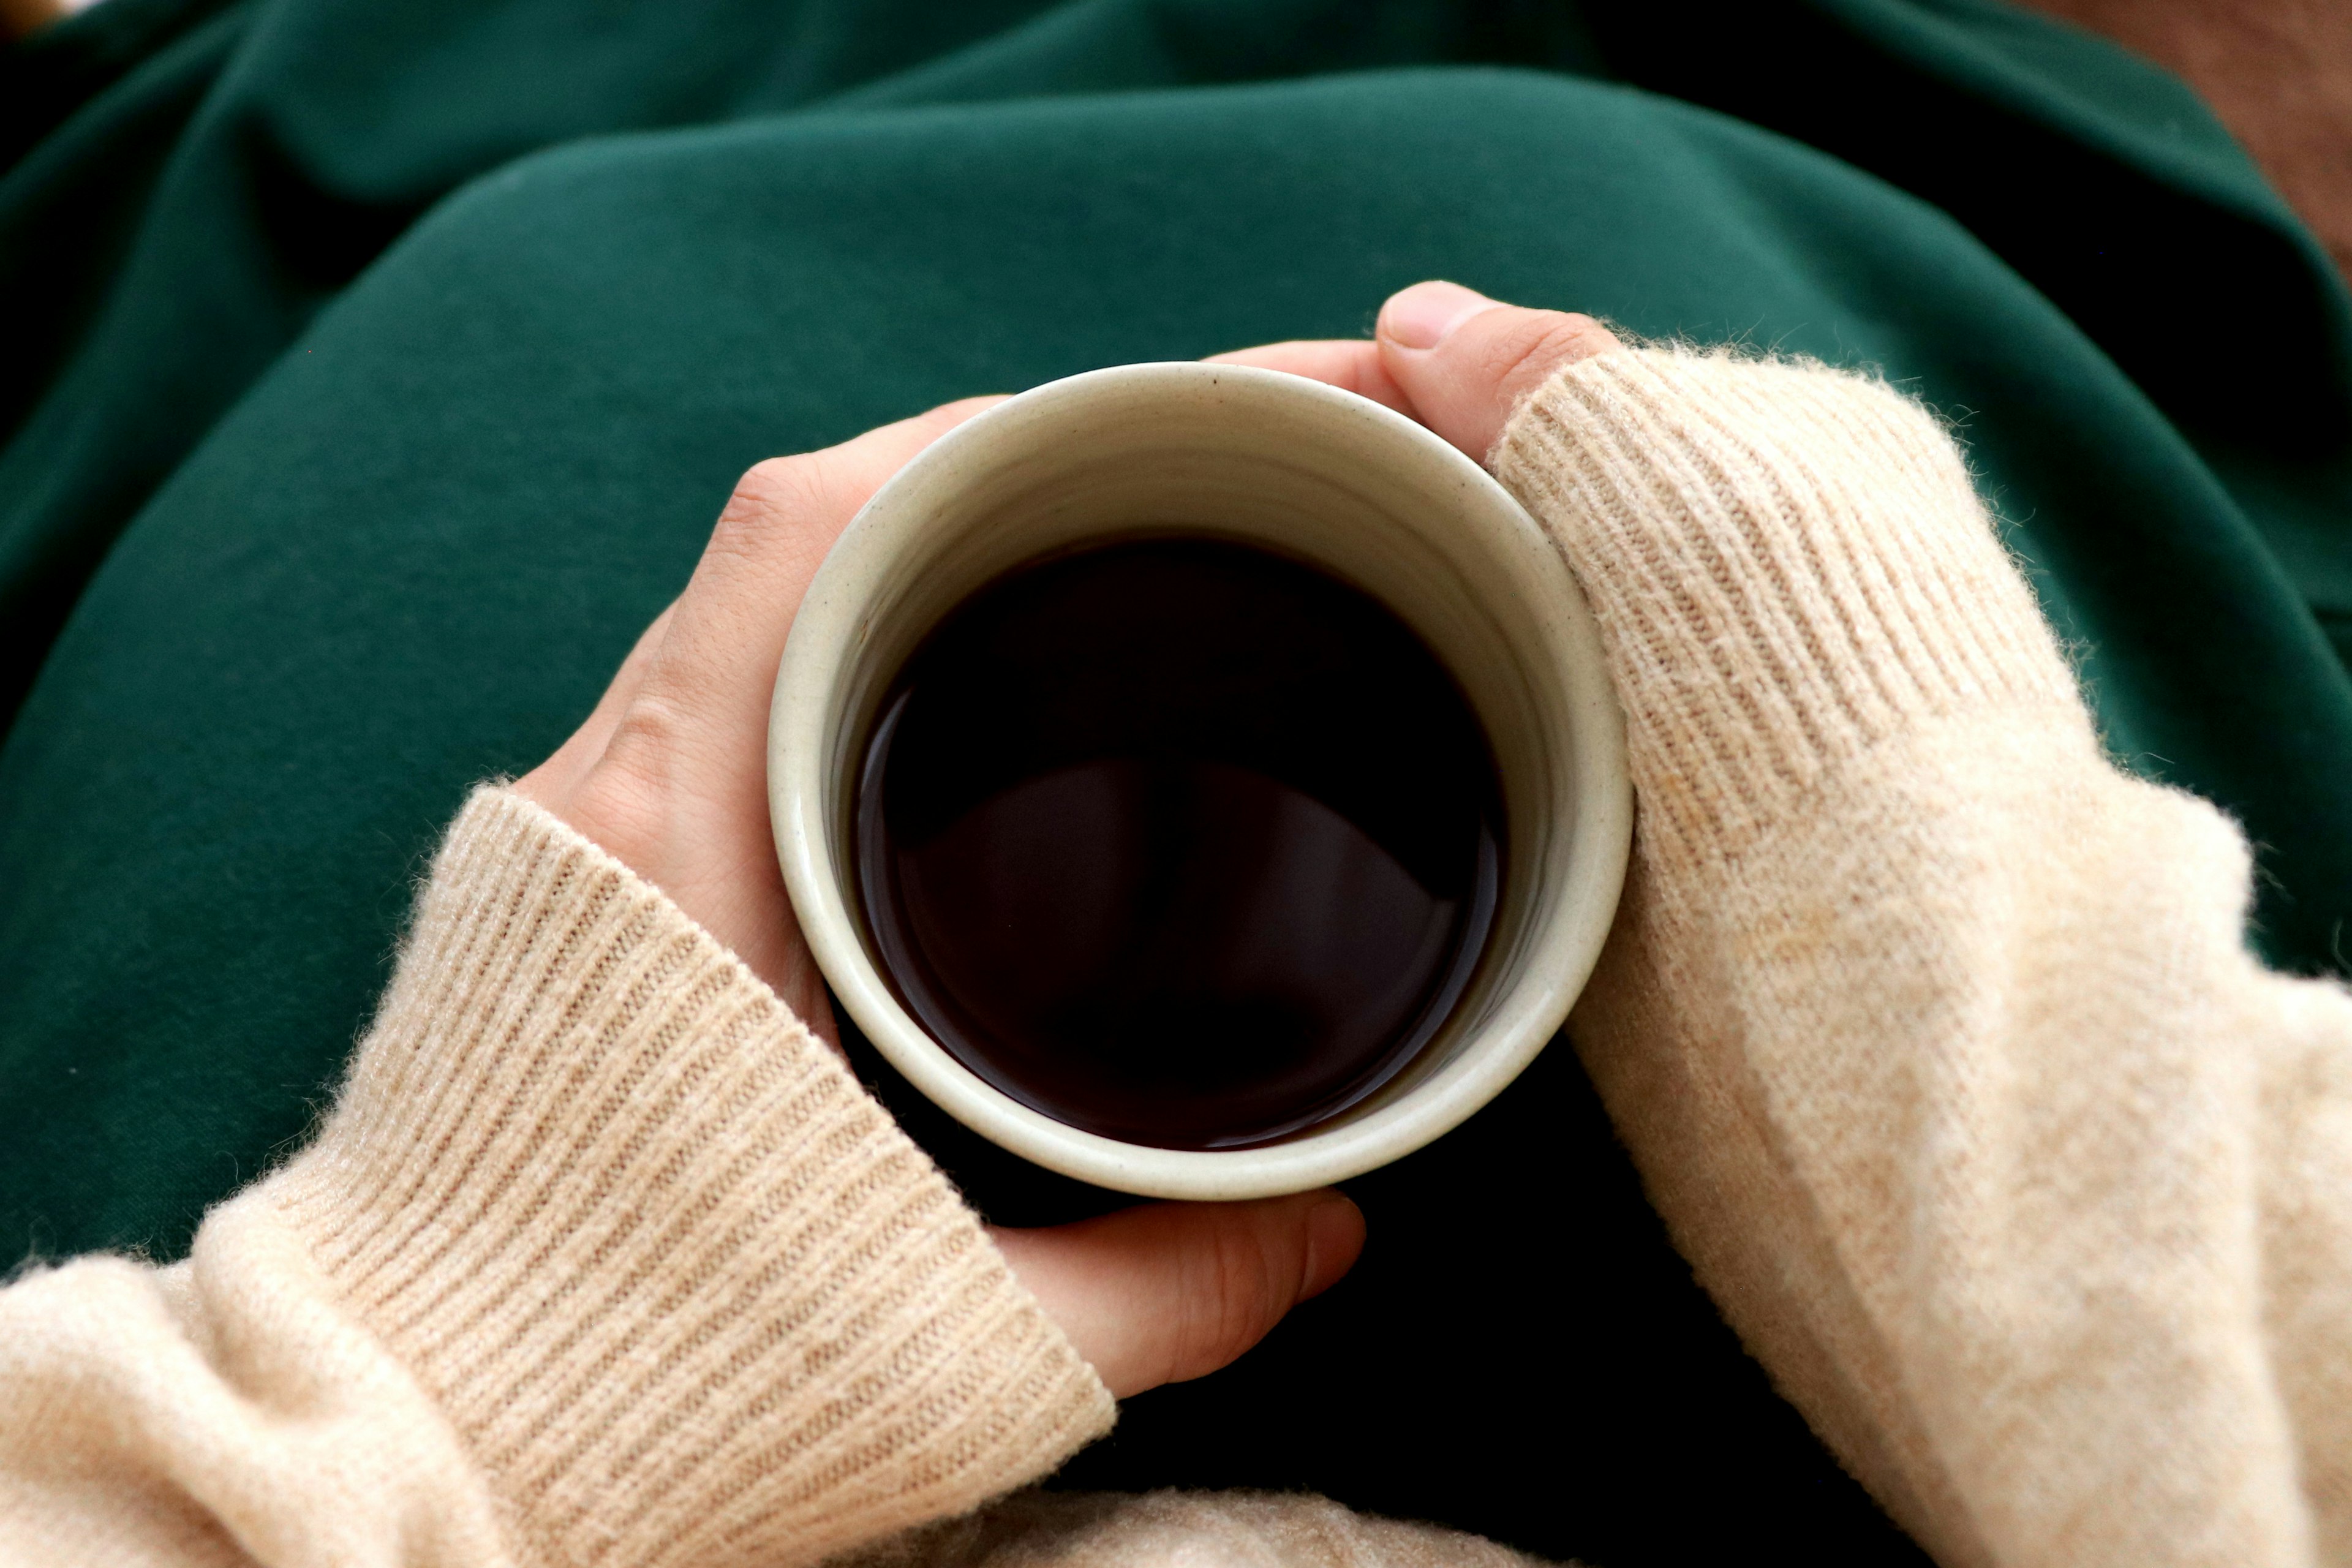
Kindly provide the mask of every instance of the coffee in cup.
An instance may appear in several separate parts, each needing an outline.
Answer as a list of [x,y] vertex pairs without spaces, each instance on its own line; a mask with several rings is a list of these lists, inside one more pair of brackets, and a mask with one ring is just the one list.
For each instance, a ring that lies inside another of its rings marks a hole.
[[844,1008],[898,1071],[971,1129],[1047,1167],[1118,1190],[1174,1198],[1241,1198],[1307,1189],[1389,1162],[1458,1124],[1510,1080],[1555,1033],[1599,954],[1621,887],[1632,826],[1621,721],[1588,608],[1552,542],[1483,470],[1419,426],[1362,398],[1301,378],[1237,366],[1169,363],[1089,373],[1013,397],[943,436],[875,494],[828,554],[793,620],[771,712],[769,785],[781,867],[810,948]]
[[1465,697],[1425,644],[1373,598],[1305,563],[1226,540],[1173,537],[1121,541],[1017,566],[956,608],[897,673],[863,748],[855,821],[856,902],[886,979],[914,1017],[958,1062],[1010,1096],[1076,1128],[1161,1149],[1237,1148],[1273,1142],[1339,1115],[1396,1076],[1444,1023],[1486,949],[1501,875],[1502,797],[1489,746]]

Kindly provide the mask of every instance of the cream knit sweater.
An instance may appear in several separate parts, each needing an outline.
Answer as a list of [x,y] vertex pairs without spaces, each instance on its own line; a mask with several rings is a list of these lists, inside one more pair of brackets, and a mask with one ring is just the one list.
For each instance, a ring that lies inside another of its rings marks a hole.
[[[1858,1476],[1947,1565],[2352,1563],[2352,994],[2263,973],[2241,944],[2250,868],[2239,834],[2207,805],[2123,776],[2105,761],[2067,666],[1935,421],[1879,384],[1816,368],[1647,350],[1601,355],[1564,371],[1520,411],[1494,456],[1497,472],[1552,532],[1592,598],[1626,712],[1641,820],[1623,911],[1572,1032],[1675,1236],[1747,1342]],[[518,796],[485,789],[450,829],[388,995],[333,1112],[308,1150],[210,1215],[184,1264],[78,1259],[0,1290],[0,1563],[791,1566],[853,1548],[871,1565],[1509,1563],[1502,1549],[1295,1499],[1019,1499],[955,1521],[1106,1429],[1111,1404],[938,1173],[756,979],[650,886]]]

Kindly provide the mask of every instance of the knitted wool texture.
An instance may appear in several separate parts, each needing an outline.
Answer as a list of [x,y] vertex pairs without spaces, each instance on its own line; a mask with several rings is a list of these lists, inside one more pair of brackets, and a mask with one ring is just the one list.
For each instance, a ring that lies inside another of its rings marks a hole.
[[829,1568],[1539,1568],[1536,1560],[1483,1539],[1430,1526],[1359,1514],[1327,1500],[1300,1495],[1160,1491],[1135,1496],[1031,1490],[1013,1496],[978,1512],[908,1533],[837,1560]]
[[394,982],[329,1122],[297,1161],[208,1216],[187,1264],[156,1271],[109,1258],[79,1260],[0,1291],[0,1561],[696,1564],[800,1562],[972,1505],[1045,1471],[1111,1423],[1109,1396],[1023,1289],[947,1182],[767,988],[655,889],[532,804],[488,789],[472,800],[444,845]]
[[[2352,994],[2263,973],[2241,946],[2250,866],[2238,833],[2207,805],[2119,774],[2103,757],[2069,669],[1934,419],[1879,384],[1820,369],[1648,349],[1599,356],[1561,372],[1514,416],[1493,462],[1559,544],[1590,595],[1625,711],[1639,816],[1625,902],[1571,1033],[1679,1246],[1777,1383],[1903,1524],[1952,1566],[2352,1564]],[[793,1564],[866,1542],[865,1568],[1376,1567],[1519,1561],[1493,1544],[1353,1516],[1312,1498],[1021,1499],[895,1540],[1038,1474],[1108,1423],[1108,1401],[933,1169],[763,987],[660,895],[533,806],[488,791],[452,829],[384,1008],[320,1139],[289,1166],[214,1213],[184,1266],[85,1258],[0,1292],[0,1563]]]
[[2263,973],[2241,945],[2251,868],[2236,829],[2204,802],[2126,777],[2105,761],[2067,666],[1941,430],[1922,408],[1864,379],[1799,366],[1653,350],[1598,356],[1553,379],[1517,416],[1496,453],[1497,472],[1558,540],[1591,596],[1626,710],[1640,822],[1623,907],[1570,1032],[1678,1245],[1778,1384],[1896,1517],[1946,1564],[2288,1564],[2352,1561],[2352,995]]

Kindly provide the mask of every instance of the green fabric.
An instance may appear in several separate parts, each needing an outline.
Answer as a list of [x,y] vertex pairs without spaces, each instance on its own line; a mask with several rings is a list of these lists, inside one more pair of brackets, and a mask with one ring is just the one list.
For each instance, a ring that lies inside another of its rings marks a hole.
[[[678,587],[734,475],[760,456],[825,443],[945,398],[1117,363],[1364,329],[1386,291],[1430,274],[1660,333],[1747,341],[1882,368],[1950,415],[2084,669],[2116,755],[2225,803],[2264,848],[2258,941],[2297,969],[2340,963],[2352,891],[2352,342],[2344,292],[2314,247],[2183,88],[2095,41],[1978,0],[1658,0],[1573,7],[1501,0],[110,0],[0,58],[0,708],[16,708],[0,757],[0,1250],[182,1249],[200,1211],[300,1138],[367,1016],[434,837],[475,778],[528,768],[578,721],[638,629]],[[1665,1245],[1564,1048],[1459,1135],[1357,1184],[1374,1237],[1360,1271],[1228,1374],[1139,1400],[1072,1483],[1299,1486],[1611,1565],[1722,1562],[1782,1542],[1832,1562],[1918,1561],[1746,1362]],[[865,1053],[876,1086],[992,1214],[1027,1222],[1100,1205],[947,1127]]]

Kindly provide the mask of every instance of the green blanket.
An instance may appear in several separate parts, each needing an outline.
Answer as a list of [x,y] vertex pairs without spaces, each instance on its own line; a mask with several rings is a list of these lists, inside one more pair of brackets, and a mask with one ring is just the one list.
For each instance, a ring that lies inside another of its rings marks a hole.
[[[0,1258],[111,1246],[182,1250],[198,1214],[301,1137],[368,1015],[434,835],[476,778],[526,769],[576,723],[639,628],[679,586],[736,472],[954,395],[1287,336],[1360,334],[1387,290],[1440,274],[1512,300],[1601,312],[1636,332],[1742,342],[1880,368],[1948,414],[2082,668],[2116,756],[2224,803],[2263,848],[2256,939],[2277,963],[2315,971],[2352,946],[2352,313],[2324,258],[2185,89],[2097,42],[1981,0],[112,0],[0,58]],[[1569,1051],[1559,1049],[1465,1131],[1356,1185],[1373,1238],[1359,1274],[1227,1374],[1139,1400],[1070,1484],[1300,1486],[1611,1565],[1726,1562],[1779,1544],[1837,1563],[1917,1560],[1740,1354],[1661,1237]],[[993,1216],[1035,1222],[1107,1202],[977,1146],[860,1054],[869,1079]]]

